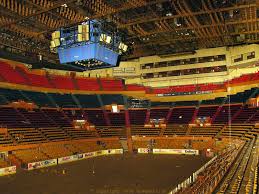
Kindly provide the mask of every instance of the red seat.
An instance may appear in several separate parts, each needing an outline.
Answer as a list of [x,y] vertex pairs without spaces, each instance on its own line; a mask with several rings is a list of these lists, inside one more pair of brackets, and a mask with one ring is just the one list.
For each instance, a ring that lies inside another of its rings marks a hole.
[[76,81],[77,79],[77,83],[80,90],[88,90],[95,91],[100,90],[100,87],[96,78],[77,78]]
[[21,84],[27,84],[27,81],[18,73],[20,72],[18,72],[12,67],[8,64],[4,62],[0,62],[1,71],[0,72],[1,77],[8,82],[12,83]]

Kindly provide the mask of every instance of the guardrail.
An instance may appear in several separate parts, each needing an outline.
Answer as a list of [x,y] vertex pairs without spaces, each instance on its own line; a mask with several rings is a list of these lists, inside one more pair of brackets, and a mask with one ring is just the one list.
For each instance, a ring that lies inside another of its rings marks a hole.
[[198,174],[205,170],[217,157],[218,156],[215,156],[199,169],[195,172],[188,178],[181,183],[176,186],[173,190],[169,192],[169,194],[173,194],[178,192],[178,191],[187,187],[191,184],[197,180]]
[[123,149],[110,149],[106,150],[101,150],[93,152],[78,154],[73,155],[69,156],[62,157],[54,159],[47,160],[30,163],[27,164],[26,169],[29,170],[33,170],[35,169],[47,167],[70,162],[81,160],[103,155],[121,154],[123,153]]

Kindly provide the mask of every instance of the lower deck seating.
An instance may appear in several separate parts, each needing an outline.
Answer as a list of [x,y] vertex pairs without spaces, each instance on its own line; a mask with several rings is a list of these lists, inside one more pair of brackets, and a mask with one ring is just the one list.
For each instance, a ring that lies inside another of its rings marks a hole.
[[142,126],[132,125],[131,128],[131,134],[134,136],[159,136],[160,132],[161,129],[159,128],[146,128]]
[[8,166],[8,163],[5,161],[1,159],[0,160],[0,168],[4,168]]
[[223,126],[224,125],[212,125],[214,126],[198,127],[192,127],[190,131],[189,135],[196,136],[215,136],[219,133]]
[[24,128],[19,129],[8,129],[8,133],[14,138],[17,143],[24,143],[22,144],[33,143],[45,142],[47,141],[43,134],[38,131],[37,129],[33,128]]
[[69,128],[64,128],[64,129],[67,133],[72,139],[83,139],[92,138],[96,138],[95,131],[90,131],[83,129],[76,129],[71,127]]
[[0,145],[9,145],[13,144],[13,140],[11,138],[9,134],[1,133],[0,134]]
[[221,136],[236,136],[241,137],[243,136],[250,131],[253,127],[253,125],[251,125],[233,124],[233,125],[225,127],[221,134]]
[[124,126],[97,126],[96,129],[98,133],[101,137],[126,137],[126,130]]
[[163,134],[166,136],[172,136],[179,135],[181,136],[186,135],[188,128],[188,126],[186,125],[173,125],[169,124],[165,130]]
[[17,150],[12,153],[15,154],[16,158],[17,158],[23,162],[21,163],[27,163],[40,161],[47,160],[50,158],[38,148],[32,148],[34,149],[29,149]]
[[96,151],[106,149],[116,149],[121,148],[121,144],[120,144],[119,140],[96,140],[98,141],[93,141],[79,142],[75,142],[71,143],[73,146],[79,149],[81,153]]
[[13,153],[17,159],[21,161],[24,164],[32,162],[40,161],[62,157],[68,156],[79,153],[83,153],[101,150],[108,149],[117,149],[121,148],[121,145],[118,139],[111,139],[105,140],[107,139],[100,139],[102,140],[94,141],[77,141],[69,142],[65,143],[65,142],[60,143],[44,144],[37,146],[39,147],[29,149],[25,149],[17,150],[13,151]]
[[68,145],[65,144],[57,144],[53,145],[48,145],[40,146],[40,150],[46,154],[49,158],[57,158],[67,156],[73,155],[73,152],[69,150],[66,146]]
[[202,150],[209,149],[213,149],[211,148],[215,147],[215,141],[212,139],[207,139],[203,140],[191,141],[191,145],[192,149]]
[[150,142],[147,140],[134,140],[133,143],[133,149],[142,148],[147,148],[148,147]]
[[70,138],[63,129],[54,127],[55,128],[41,128],[39,129],[46,138],[51,141],[55,141],[66,140],[70,139]]

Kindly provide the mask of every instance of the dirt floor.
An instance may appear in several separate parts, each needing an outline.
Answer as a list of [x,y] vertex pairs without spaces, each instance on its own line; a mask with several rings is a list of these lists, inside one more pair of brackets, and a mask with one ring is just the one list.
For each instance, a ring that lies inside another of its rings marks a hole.
[[[139,154],[137,155],[122,155],[104,156],[60,165],[53,167],[46,168],[30,171],[20,171],[15,175],[0,177],[0,194],[125,194],[154,194],[167,193],[179,183],[184,180],[205,163],[208,159],[198,156],[170,155],[151,155]],[[64,169],[65,174],[62,173]]]

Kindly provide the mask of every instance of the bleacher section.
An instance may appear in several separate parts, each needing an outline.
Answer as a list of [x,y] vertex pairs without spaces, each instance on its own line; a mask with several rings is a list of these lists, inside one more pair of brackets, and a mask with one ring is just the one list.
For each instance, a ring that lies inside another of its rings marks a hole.
[[200,127],[191,127],[191,129],[189,135],[194,136],[215,136],[219,133],[223,126],[224,125],[212,125],[214,126]]
[[155,141],[154,148],[164,149],[168,149],[172,148],[177,149],[184,149],[189,148],[189,140],[187,139],[156,139]]
[[90,110],[91,109],[83,111],[85,112],[90,123],[91,123],[98,126],[104,126],[106,125],[104,117],[103,110],[97,109]]
[[124,126],[98,126],[96,129],[100,137],[116,137],[125,138],[126,136],[126,131]]
[[151,119],[155,119],[166,118],[169,110],[168,108],[163,108],[165,109],[150,109],[150,117]]
[[57,124],[57,126],[66,127],[72,126],[70,122],[62,111],[58,111],[55,109],[42,109],[42,110],[52,121],[53,122]]
[[131,110],[133,109],[129,110],[130,123],[132,124],[139,125],[144,125],[146,117],[146,111],[145,109],[135,110]]
[[16,128],[31,127],[31,123],[25,118],[20,114],[19,113],[16,109],[8,107],[4,107],[0,108],[0,124],[9,128],[13,128],[12,127]]
[[50,141],[60,141],[69,140],[71,139],[69,135],[66,132],[66,131],[61,128],[39,128],[39,132],[40,130],[42,134],[44,134],[45,137]]
[[47,141],[43,134],[39,131],[34,128],[24,128],[15,129],[12,128],[8,129],[8,132],[13,138],[17,144],[26,144],[30,143],[45,142]]
[[187,107],[189,108],[185,107],[187,108],[174,108],[171,116],[168,121],[168,123],[173,124],[188,124],[191,120],[195,110],[195,107]]
[[95,131],[88,131],[84,129],[77,129],[70,127],[68,128],[64,128],[66,132],[71,138],[72,139],[84,139],[95,138],[96,136]]
[[48,94],[59,107],[68,108],[77,108],[77,104],[76,103],[73,99],[71,94],[60,94],[54,93],[50,93]]
[[1,133],[0,134],[0,145],[9,145],[13,144],[13,140],[12,140],[10,135],[9,134]]
[[174,136],[178,135],[179,136],[183,136],[187,134],[188,127],[187,125],[183,125],[169,124],[165,130],[163,134],[165,136]]
[[239,105],[235,105],[229,106],[230,105],[225,105],[221,108],[220,112],[216,118],[215,118],[214,122],[215,124],[218,123],[225,123],[225,124],[229,121],[231,121],[231,119],[234,115],[241,107],[243,105],[237,104]]
[[158,128],[149,128],[143,127],[143,126],[131,125],[131,135],[134,136],[159,136],[160,133],[160,129]]

